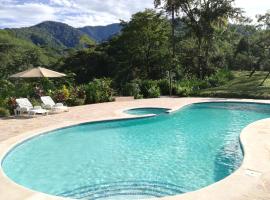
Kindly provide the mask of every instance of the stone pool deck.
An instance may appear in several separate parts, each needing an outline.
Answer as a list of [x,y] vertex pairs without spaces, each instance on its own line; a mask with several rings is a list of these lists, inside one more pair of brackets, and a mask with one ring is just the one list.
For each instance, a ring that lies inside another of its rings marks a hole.
[[[215,101],[233,101],[270,103],[270,100],[238,100],[228,99],[206,98],[161,98],[157,99],[138,100],[122,99],[116,102],[90,105],[70,108],[69,112],[45,116],[41,116],[34,118],[20,118],[0,119],[0,159],[16,144],[25,139],[41,133],[63,127],[86,122],[112,119],[129,118],[133,116],[123,113],[124,110],[133,108],[144,107],[159,107],[172,109],[173,111],[191,103]],[[214,184],[196,191],[172,197],[165,197],[160,199],[167,200],[270,200],[270,118],[255,122],[246,127],[241,134],[241,140],[245,153],[244,161],[241,167],[230,176]],[[30,190],[19,185],[10,180],[0,168],[0,200],[50,200],[65,199],[58,197],[52,196]]]

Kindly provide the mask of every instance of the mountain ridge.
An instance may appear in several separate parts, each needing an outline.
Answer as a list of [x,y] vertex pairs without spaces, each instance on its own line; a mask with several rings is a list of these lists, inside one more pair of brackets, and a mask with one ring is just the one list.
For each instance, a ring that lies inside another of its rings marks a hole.
[[105,41],[109,39],[113,36],[118,34],[121,32],[122,28],[120,24],[121,23],[115,23],[111,24],[103,26],[86,26],[78,28],[77,29],[83,32],[92,38],[97,42],[101,42]]
[[4,29],[11,33],[18,38],[30,41],[36,45],[41,46],[49,46],[53,48],[78,48],[82,46],[81,41],[82,36],[87,36],[89,40],[93,42],[100,43],[109,39],[115,35],[120,33],[121,29],[121,25],[118,23],[111,24],[104,26],[88,26],[77,28],[75,28],[67,24],[61,22],[51,21],[45,21],[40,23],[33,26],[20,28],[8,28]]

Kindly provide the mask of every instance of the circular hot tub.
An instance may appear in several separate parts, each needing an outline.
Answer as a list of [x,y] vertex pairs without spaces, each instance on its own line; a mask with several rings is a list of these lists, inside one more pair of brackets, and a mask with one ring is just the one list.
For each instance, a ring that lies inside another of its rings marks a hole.
[[124,111],[125,113],[133,115],[147,115],[152,114],[157,115],[164,114],[168,113],[169,109],[163,108],[134,108],[136,109],[131,109]]

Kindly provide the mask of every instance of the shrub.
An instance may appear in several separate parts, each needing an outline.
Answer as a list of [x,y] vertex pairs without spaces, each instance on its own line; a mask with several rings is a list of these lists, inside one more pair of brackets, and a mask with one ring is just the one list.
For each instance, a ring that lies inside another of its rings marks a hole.
[[35,87],[33,83],[27,83],[26,81],[22,80],[20,80],[16,85],[14,92],[14,95],[10,95],[18,98],[21,97],[31,97],[35,96]]
[[151,87],[148,92],[148,96],[149,94],[148,98],[156,98],[160,97],[160,91],[159,87],[155,86],[157,87]]
[[144,98],[156,98],[160,96],[160,90],[157,84],[157,81],[149,80],[145,80],[141,82],[140,87],[141,93]]
[[69,98],[66,103],[67,103],[68,106],[77,106],[84,105],[86,97],[84,87],[82,86],[77,86],[79,87],[72,88],[70,94]]
[[0,96],[3,100],[4,99],[8,97],[13,96],[13,93],[15,88],[14,84],[7,80],[0,80]]
[[224,84],[228,81],[233,79],[233,74],[228,70],[222,69],[218,71],[214,74],[208,78],[208,83],[209,81],[210,86],[215,87],[216,87],[220,86]]
[[170,93],[170,84],[168,80],[164,79],[158,81],[158,86],[160,89],[161,96],[162,95],[169,95]]
[[6,107],[7,105],[6,106],[7,102],[6,99],[1,97],[0,95],[0,107]]
[[180,84],[176,84],[174,87],[174,92],[173,90],[174,94],[175,94],[179,96],[184,96],[182,97],[190,96],[194,94],[194,90],[193,87],[187,86],[181,86]]
[[46,78],[42,78],[40,82],[41,82],[42,88],[44,92],[44,93],[49,94],[50,94],[50,91],[52,91],[56,90],[56,87],[54,82],[50,79]]
[[34,88],[34,98],[39,98],[43,96],[44,96],[44,91],[41,87],[37,86]]
[[6,117],[10,116],[10,113],[8,109],[1,107],[0,108],[0,117]]
[[113,101],[113,90],[111,87],[112,81],[109,79],[103,78],[105,79],[95,79],[91,82],[86,85],[85,88],[86,99],[86,103],[94,103],[109,102]]
[[6,99],[5,103],[5,107],[9,110],[10,113],[14,113],[14,108],[15,110],[17,106],[16,99],[17,98],[12,97],[8,97],[10,98]]
[[199,80],[195,78],[190,78],[192,79],[185,79],[179,82],[177,82],[173,88],[173,93],[179,96],[193,96],[197,94],[199,90],[208,88],[209,86],[208,82],[205,80]]
[[57,90],[54,95],[54,97],[55,101],[64,103],[69,99],[70,95],[70,93],[68,89],[64,84],[61,89]]
[[41,104],[40,99],[38,98],[32,98],[28,100],[32,103],[33,106],[40,106]]
[[77,98],[72,95],[66,102],[68,106],[80,106],[85,104],[85,99]]
[[122,94],[125,96],[134,96],[135,99],[139,99],[143,97],[142,96],[140,93],[141,92],[139,83],[137,82],[139,81],[134,81],[130,83],[126,83],[122,90]]

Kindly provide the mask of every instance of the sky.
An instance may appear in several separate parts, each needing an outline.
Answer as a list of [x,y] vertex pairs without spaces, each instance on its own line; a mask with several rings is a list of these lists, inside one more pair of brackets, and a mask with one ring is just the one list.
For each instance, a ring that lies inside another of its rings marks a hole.
[[[89,25],[93,26],[98,25],[105,25],[119,22],[120,19],[128,21],[133,14],[146,8],[153,8],[153,0],[0,0],[0,28],[13,28],[31,26],[47,20],[63,22],[75,27],[81,27]],[[270,0],[236,0],[236,6],[239,7],[244,8],[248,17],[255,18],[255,14],[262,14],[269,10],[270,10]]]

